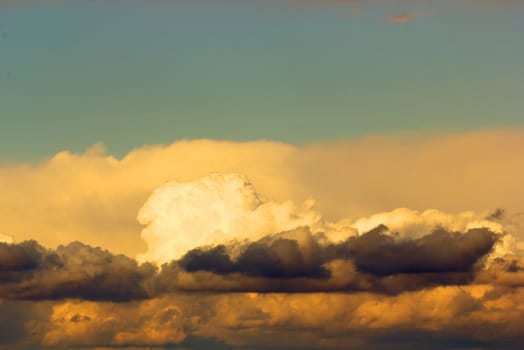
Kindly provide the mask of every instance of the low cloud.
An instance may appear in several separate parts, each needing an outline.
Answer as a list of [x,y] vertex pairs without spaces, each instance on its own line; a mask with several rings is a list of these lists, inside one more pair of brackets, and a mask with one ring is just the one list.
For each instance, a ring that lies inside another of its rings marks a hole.
[[146,281],[155,273],[156,268],[149,264],[138,265],[135,260],[121,255],[114,255],[107,251],[100,248],[95,248],[76,242],[50,250],[46,249],[33,240],[17,244],[10,244],[0,243],[0,297],[5,299],[28,300],[57,300],[71,298],[77,298],[86,300],[113,301],[120,302],[151,297],[146,290]]
[[0,301],[0,310],[13,317],[11,322],[3,324],[0,332],[11,330],[12,334],[0,341],[10,349],[35,348],[128,348],[137,349],[178,347],[189,349],[201,349],[205,346],[222,349],[246,348],[269,349],[281,348],[292,349],[346,349],[350,346],[365,350],[381,348],[395,349],[416,348],[447,350],[468,348],[499,349],[520,349],[523,340],[521,326],[524,321],[524,288],[507,289],[488,285],[468,286],[439,286],[393,295],[366,293],[319,293],[297,294],[276,293],[272,294],[247,293],[235,294],[180,294],[140,301],[113,303],[71,300],[46,303]]
[[[474,229],[463,233],[453,232],[437,229],[430,234],[417,239],[399,240],[385,233],[387,227],[381,226],[369,232],[340,243],[325,243],[323,235],[313,235],[299,228],[300,239],[290,239],[296,232],[276,235],[239,247],[220,246],[192,250],[176,263],[165,265],[159,277],[164,290],[174,289],[198,291],[233,292],[347,292],[364,291],[393,294],[409,290],[421,289],[436,285],[463,285],[472,283],[477,273],[483,269],[485,261],[500,236],[486,229]],[[228,252],[238,250],[242,251],[235,259]]]
[[[234,247],[228,247],[221,245],[208,249],[197,248],[186,253],[179,262],[180,266],[189,272],[206,271],[221,275],[236,273],[253,277],[278,278],[295,278],[300,277],[323,278],[329,277],[329,272],[322,265],[330,260],[325,258],[326,250],[310,232],[308,228],[299,228],[290,232],[265,237],[257,241]],[[234,258],[227,251],[241,250],[238,257]]]
[[357,238],[352,238],[345,243],[334,248],[341,255],[353,258],[357,267],[360,271],[384,276],[396,274],[439,273],[468,272],[472,271],[475,264],[492,250],[497,240],[497,235],[486,229],[478,229],[470,230],[464,233],[450,232],[443,229],[437,229],[429,235],[414,240],[398,241],[393,237],[384,233],[388,228],[381,226]]
[[[326,220],[313,206],[312,200],[299,207],[289,201],[267,201],[242,174],[214,174],[192,181],[167,183],[155,190],[140,211],[139,218],[146,226],[142,233],[149,250],[137,260],[77,241],[54,249],[48,249],[33,240],[20,243],[0,243],[0,298],[17,300],[59,300],[71,298],[94,301],[122,302],[149,299],[174,293],[199,291],[212,293],[241,292],[364,292],[394,294],[441,285],[464,285],[480,283],[498,283],[502,285],[520,286],[520,265],[512,256],[519,256],[518,222],[513,215],[466,212],[451,215],[437,210],[417,211],[401,208],[353,220],[348,218],[333,222]],[[144,257],[152,258],[153,263],[144,261]]]
[[521,129],[452,134],[386,135],[342,142],[297,146],[268,142],[239,143],[208,141],[181,141],[168,146],[155,146],[138,149],[118,160],[99,149],[82,154],[63,152],[37,165],[17,165],[0,167],[2,218],[0,256],[0,349],[56,348],[141,349],[158,347],[207,348],[355,348],[369,350],[380,348],[471,349],[521,349],[524,317],[524,230],[522,210],[522,187],[514,174],[524,168]]
[[35,242],[25,242],[18,244],[0,244],[0,298],[17,300],[57,300],[73,298],[85,300],[123,302],[148,299],[180,292],[208,292],[213,293],[236,292],[289,292],[293,293],[314,292],[354,292],[363,291],[382,294],[396,294],[411,290],[422,289],[437,285],[461,285],[476,284],[477,274],[481,283],[499,283],[507,286],[503,273],[521,273],[520,265],[513,260],[505,270],[499,267],[507,261],[499,257],[493,266],[486,267],[485,262],[500,236],[486,229],[473,229],[463,233],[451,232],[440,229],[418,239],[399,240],[389,233],[384,225],[371,231],[339,243],[328,242],[323,233],[313,234],[304,228],[267,236],[253,242],[198,248],[190,251],[181,258],[157,268],[149,263],[141,264],[130,258],[77,242],[49,251]]

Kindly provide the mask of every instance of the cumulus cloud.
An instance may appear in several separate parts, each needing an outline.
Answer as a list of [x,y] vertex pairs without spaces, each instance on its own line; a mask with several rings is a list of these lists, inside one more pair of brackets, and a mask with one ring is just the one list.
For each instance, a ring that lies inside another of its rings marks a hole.
[[329,222],[344,218],[355,219],[405,206],[420,211],[431,208],[453,213],[468,211],[479,213],[501,206],[511,214],[522,210],[524,193],[516,173],[524,172],[524,155],[517,150],[524,148],[522,129],[507,130],[489,130],[459,133],[428,133],[379,135],[362,138],[300,146],[264,141],[240,143],[208,140],[178,141],[172,144],[141,147],[118,159],[106,153],[99,146],[85,153],[75,154],[65,151],[37,164],[15,164],[0,166],[0,205],[2,212],[1,233],[15,237],[18,242],[34,238],[46,247],[53,247],[75,240],[131,256],[147,250],[138,233],[142,229],[136,219],[137,211],[146,201],[154,189],[169,181],[186,182],[217,172],[245,174],[258,191],[266,196],[265,202],[283,203],[289,200],[300,204],[311,197],[315,198],[315,206]]
[[8,299],[29,300],[47,300],[73,298],[79,298],[89,300],[100,300],[123,301],[138,299],[144,299],[149,297],[145,283],[155,273],[156,268],[148,264],[138,265],[135,260],[122,255],[114,255],[100,248],[95,248],[76,242],[59,247],[55,250],[48,250],[32,240],[17,244],[10,244],[0,243],[0,297]]
[[221,275],[235,273],[239,273],[249,276],[273,278],[288,278],[305,277],[320,278],[329,276],[329,272],[322,265],[328,261],[323,250],[327,247],[321,246],[316,238],[311,235],[308,229],[304,228],[293,231],[266,237],[254,242],[247,243],[240,247],[234,247],[242,251],[237,257],[231,256],[228,247],[221,245],[207,249],[197,248],[186,253],[179,262],[180,266],[189,272],[206,271]]
[[[0,297],[15,300],[57,300],[71,298],[96,301],[122,302],[155,298],[159,296],[194,291],[215,293],[234,292],[365,292],[395,294],[437,285],[463,285],[481,283],[508,285],[500,270],[500,265],[506,263],[504,259],[498,258],[495,265],[485,270],[483,263],[496,242],[498,235],[486,229],[475,229],[462,233],[439,230],[421,238],[398,241],[383,232],[387,229],[382,226],[367,233],[340,243],[329,243],[323,234],[313,235],[305,228],[268,236],[253,242],[245,242],[234,248],[241,252],[233,255],[229,246],[202,247],[189,251],[182,258],[163,265],[159,270],[147,263],[140,265],[130,258],[87,246],[77,242],[49,251],[34,242],[25,242],[15,245],[0,246]],[[520,265],[513,261],[506,270],[515,274],[520,271]],[[519,285],[520,275],[513,280]]]
[[[518,239],[510,232],[516,225],[505,227],[502,215],[467,213],[450,214],[435,210],[418,211],[402,208],[353,220],[348,218],[335,222],[326,221],[312,206],[313,201],[297,207],[290,201],[283,202],[264,200],[245,176],[237,174],[213,174],[193,181],[167,183],[156,189],[139,212],[139,218],[146,226],[141,234],[148,244],[148,251],[140,257],[141,262],[78,242],[48,250],[33,240],[16,244],[0,243],[0,296],[9,299],[33,300],[74,298],[123,302],[150,298],[183,291],[220,292],[347,292],[364,291],[393,294],[439,285],[465,285],[478,280],[508,283],[499,267],[518,252]],[[143,260],[152,260],[157,266]]]
[[189,252],[175,264],[165,265],[158,279],[162,290],[179,290],[233,292],[327,292],[342,291],[347,292],[364,291],[393,294],[439,285],[464,285],[474,283],[475,275],[484,269],[487,256],[492,250],[499,236],[487,229],[473,229],[464,233],[452,232],[439,229],[428,235],[417,239],[397,240],[386,233],[387,227],[381,226],[369,232],[340,243],[326,243],[322,234],[314,235],[303,229],[298,230],[301,236],[300,242],[291,238],[296,232],[270,236],[243,246],[241,254],[234,258],[228,254],[229,247],[223,245],[207,248],[199,248]]
[[[188,250],[193,250],[190,254],[193,258],[190,262],[187,256],[182,261],[190,266],[195,266],[194,259],[209,260],[206,264],[215,266],[216,270],[238,270],[224,258],[227,254],[244,265],[246,259],[265,256],[265,261],[276,260],[276,255],[301,257],[295,253],[306,246],[309,255],[319,247],[309,244],[318,240],[311,238],[311,234],[321,234],[326,243],[341,242],[373,230],[382,225],[388,228],[380,232],[395,238],[390,240],[414,240],[425,236],[436,237],[435,228],[451,232],[468,232],[476,228],[484,228],[501,236],[495,240],[505,242],[497,246],[499,256],[510,253],[512,243],[503,236],[503,225],[495,216],[469,211],[452,214],[433,209],[420,212],[405,208],[401,208],[353,220],[347,218],[334,222],[329,222],[314,208],[312,199],[300,207],[289,201],[281,202],[264,200],[246,176],[238,174],[214,174],[191,181],[181,182],[170,182],[156,189],[139,212],[138,219],[145,227],[141,234],[148,246],[148,251],[138,256],[140,261],[149,260],[160,264],[181,258]],[[210,250],[202,253],[201,246],[215,246]],[[299,227],[308,228],[305,234]],[[268,235],[274,235],[272,240],[268,240]],[[494,247],[490,243],[488,252]],[[423,250],[417,245],[413,249]],[[279,232],[290,231],[287,235]],[[454,237],[446,237],[450,242]],[[229,252],[224,251],[226,245]]]
[[[295,146],[270,142],[237,143],[210,141],[180,141],[171,145],[140,148],[117,160],[97,147],[83,154],[61,153],[36,165],[17,165],[0,167],[1,232],[16,237],[0,236],[0,315],[0,349],[53,348],[142,348],[178,346],[188,348],[274,347],[321,348],[405,348],[450,349],[454,347],[519,349],[523,339],[520,325],[524,322],[524,244],[522,188],[515,174],[524,168],[522,129],[452,134],[385,135],[334,143]],[[138,261],[122,254],[134,256],[141,251]]]
[[320,220],[320,214],[311,209],[311,205],[306,202],[302,208],[298,208],[290,201],[282,202],[262,201],[247,177],[239,174],[220,174],[216,173],[190,182],[170,182],[155,190],[144,206],[139,210],[138,221],[147,226],[142,232],[142,237],[148,244],[148,252],[139,256],[139,260],[144,260],[164,263],[180,257],[189,250],[204,245],[210,245],[234,239],[256,239],[268,234],[291,229],[303,225],[316,229]]
[[121,304],[114,304],[77,301],[69,301],[57,304],[53,306],[41,341],[42,345],[50,347],[69,347],[73,344],[79,347],[101,346],[134,347],[152,347],[179,343],[186,338],[191,321],[185,317],[183,310],[179,307],[176,297],[169,300],[160,298],[146,301]]
[[328,277],[328,272],[322,265],[337,259],[353,260],[359,271],[380,276],[397,274],[422,273],[467,272],[472,269],[476,262],[491,251],[497,239],[497,235],[486,229],[478,229],[470,230],[465,233],[451,232],[439,229],[428,235],[417,239],[399,241],[386,234],[388,227],[380,226],[371,231],[338,244],[330,244],[322,246],[312,234],[305,233],[310,244],[302,245],[295,240],[276,235],[272,237],[266,237],[256,242],[247,244],[240,255],[234,260],[226,251],[226,247],[221,245],[207,249],[196,249],[188,252],[178,263],[187,271],[207,271],[219,274],[240,273],[248,275],[275,278],[310,277]]

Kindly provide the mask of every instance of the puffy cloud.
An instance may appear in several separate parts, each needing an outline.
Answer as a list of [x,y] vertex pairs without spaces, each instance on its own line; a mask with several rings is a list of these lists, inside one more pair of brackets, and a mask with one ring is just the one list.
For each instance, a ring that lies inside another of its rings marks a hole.
[[[215,246],[226,242],[232,255],[237,254],[242,241],[256,241],[267,235],[296,229],[301,226],[307,227],[314,234],[322,232],[328,241],[339,242],[359,234],[368,232],[381,225],[387,226],[386,233],[392,233],[399,239],[414,239],[429,235],[438,227],[455,232],[459,231],[463,232],[477,228],[487,228],[492,232],[503,234],[503,226],[495,216],[489,217],[486,212],[478,214],[471,211],[452,214],[433,209],[421,212],[404,208],[376,214],[353,221],[348,218],[333,222],[327,222],[313,207],[314,202],[310,200],[301,207],[297,207],[290,201],[281,202],[264,200],[246,176],[238,174],[220,174],[216,173],[193,181],[181,182],[170,182],[156,189],[139,212],[138,217],[139,221],[146,226],[142,232],[142,236],[147,243],[149,249],[146,253],[139,255],[139,261],[149,260],[160,264],[181,258],[187,251],[203,246]],[[243,259],[254,259],[256,254],[265,256],[265,261],[271,260],[270,256],[279,249],[283,252],[278,255],[294,254],[292,244],[281,237],[279,241],[270,243],[273,247],[267,250],[255,245],[248,247],[249,252],[241,256],[239,265],[245,265]],[[224,260],[223,247],[217,247],[205,255],[210,265],[218,264],[224,269],[236,270]],[[507,239],[497,246],[500,255],[507,254],[512,249],[511,242]],[[202,254],[194,250],[193,257],[202,260]],[[301,230],[295,230],[294,240],[301,241],[300,237],[295,234]],[[311,239],[306,233],[301,239]]]
[[75,240],[132,256],[146,249],[138,234],[141,228],[136,219],[137,212],[154,189],[169,181],[186,182],[214,173],[244,173],[262,194],[268,197],[265,202],[283,203],[289,200],[299,204],[313,196],[318,211],[331,222],[348,216],[352,220],[379,212],[386,212],[399,207],[408,207],[418,211],[436,207],[444,212],[483,211],[503,206],[510,214],[522,210],[524,194],[518,178],[514,174],[524,172],[524,155],[518,151],[524,147],[522,129],[490,130],[459,133],[428,133],[377,135],[364,138],[300,146],[264,141],[240,143],[208,140],[178,141],[170,145],[137,148],[119,160],[105,153],[100,146],[81,154],[74,154],[65,151],[37,164],[16,164],[0,166],[1,215],[0,232],[12,236],[18,241],[35,239],[45,246],[53,247]]
[[[382,226],[366,233],[336,244],[326,241],[322,233],[312,234],[306,227],[267,236],[252,242],[236,243],[232,250],[230,246],[201,247],[190,251],[180,259],[163,265],[160,270],[148,263],[140,265],[130,258],[76,242],[53,250],[48,250],[33,242],[0,245],[0,297],[17,300],[56,300],[74,298],[86,300],[122,302],[152,298],[175,293],[195,291],[216,293],[231,292],[345,292],[366,291],[376,293],[398,294],[405,291],[421,289],[436,285],[465,285],[477,282],[476,275],[479,282],[508,285],[498,267],[506,261],[498,257],[493,267],[483,270],[483,264],[499,236],[487,229],[473,229],[464,233],[450,232],[440,229],[418,239],[397,240]],[[513,262],[514,273],[520,271],[517,263]]]
[[246,244],[240,248],[241,252],[236,258],[228,254],[226,246],[220,245],[207,249],[198,248],[185,254],[178,264],[188,272],[200,271],[209,271],[219,275],[235,273],[258,277],[277,278],[311,277],[315,278],[328,277],[330,272],[321,265],[329,261],[323,251],[327,247],[322,247],[305,227],[294,231],[272,236],[267,236],[257,241]]
[[302,225],[318,229],[321,215],[313,211],[306,202],[303,208],[296,208],[291,201],[282,202],[262,201],[252,185],[245,176],[237,174],[220,174],[216,173],[190,182],[170,182],[155,190],[144,206],[139,210],[138,221],[147,226],[142,232],[143,239],[147,242],[149,250],[144,254],[140,255],[138,259],[164,263],[180,257],[189,250],[204,245],[215,244],[234,239],[257,239],[268,234],[291,229]]
[[[298,146],[269,142],[236,143],[211,141],[181,141],[170,145],[138,148],[119,160],[105,154],[98,146],[81,155],[64,152],[36,165],[17,165],[0,167],[1,232],[17,238],[0,237],[0,349],[46,348],[149,348],[153,347],[218,348],[244,347],[325,348],[394,349],[521,348],[524,317],[524,285],[522,187],[514,174],[524,169],[522,129],[452,134],[385,135],[341,142]],[[131,257],[142,250],[141,260],[164,264],[158,267],[116,253],[127,252]],[[140,243],[140,226],[135,216],[141,206],[139,217],[146,246]],[[82,240],[53,249],[47,247]],[[492,210],[497,207],[507,208],[506,212]]]
[[467,345],[490,349],[519,349],[523,340],[521,326],[524,321],[524,287],[502,287],[486,283],[464,286],[437,286],[391,295],[365,292],[345,293],[247,293],[224,294],[192,293],[175,294],[147,300],[118,303],[71,300],[50,302],[0,302],[0,310],[5,317],[0,318],[0,344],[9,349],[38,348],[124,348],[141,349],[177,346],[188,349],[203,348],[202,344],[214,348],[278,348],[343,349],[352,346],[367,350],[387,347],[392,349],[415,348],[440,349],[460,349]]
[[[142,233],[148,244],[148,251],[140,257],[163,264],[159,270],[149,263],[140,264],[128,257],[76,242],[50,250],[32,241],[15,244],[0,243],[0,280],[4,281],[0,293],[4,298],[29,300],[75,298],[91,300],[125,301],[151,298],[163,294],[185,291],[224,292],[311,292],[362,291],[395,294],[436,285],[466,285],[479,275],[481,280],[501,280],[497,268],[509,256],[518,252],[518,239],[506,230],[503,213],[477,214],[470,212],[449,214],[436,210],[417,211],[401,208],[352,221],[348,218],[333,223],[326,220],[308,203],[302,207],[295,206],[291,201],[281,202],[264,200],[245,176],[234,174],[213,174],[193,181],[167,183],[155,190],[139,213],[139,219],[147,225]],[[483,267],[491,272],[478,273]],[[512,222],[507,229],[515,229]]]
[[501,286],[516,287],[524,287],[524,258],[521,256],[513,256],[509,255],[495,260],[493,264],[491,264],[489,268],[480,272],[476,279],[480,282],[489,283]]
[[422,212],[405,208],[398,208],[391,211],[379,213],[357,219],[352,225],[360,232],[367,232],[380,225],[385,225],[393,232],[397,233],[400,238],[416,238],[421,237],[430,233],[437,227],[441,227],[453,231],[464,231],[476,228],[488,228],[492,231],[498,233],[503,233],[503,225],[494,218],[487,217],[486,213],[476,213],[472,211],[468,211],[451,214],[434,209],[424,210]]
[[323,348],[343,349],[353,345],[368,350],[379,348],[398,349],[406,348],[453,349],[479,347],[486,349],[519,349],[522,339],[521,325],[524,320],[524,288],[509,289],[483,285],[461,287],[451,286],[429,288],[419,291],[407,292],[392,296],[368,293],[355,293],[261,294],[255,293],[207,295],[176,295],[149,300],[115,304],[102,302],[72,301],[54,302],[50,304],[10,302],[0,304],[0,310],[23,317],[18,322],[16,317],[1,330],[18,331],[6,344],[11,349],[16,349],[16,340],[25,333],[25,346],[52,348],[122,348],[143,349],[155,347],[173,347],[176,343],[180,348],[199,349],[204,344],[213,348]]
[[223,245],[207,248],[200,248],[190,251],[178,263],[164,266],[160,276],[161,290],[192,290],[225,292],[229,291],[290,292],[337,291],[365,291],[396,294],[408,290],[420,289],[435,285],[459,285],[471,283],[477,273],[481,270],[488,255],[498,239],[498,235],[486,229],[473,229],[464,233],[452,232],[439,229],[428,235],[416,239],[398,240],[386,234],[387,228],[383,226],[364,234],[336,244],[323,242],[322,235],[312,235],[307,230],[299,229],[301,237],[300,242],[291,238],[296,232],[270,236],[243,246],[237,258],[228,255],[229,248]]
[[84,347],[105,345],[122,347],[135,346],[156,346],[180,343],[187,335],[185,330],[190,324],[190,320],[186,320],[180,307],[173,300],[155,299],[149,301],[120,304],[101,303],[77,301],[69,301],[57,304],[53,306],[42,342],[43,346],[56,347],[68,347],[73,346]]
[[18,244],[8,244],[0,243],[0,297],[9,299],[30,300],[77,298],[92,300],[126,301],[136,299],[142,299],[150,297],[146,287],[147,280],[153,276],[156,270],[153,266],[148,264],[138,265],[133,259],[120,255],[114,255],[107,251],[85,245],[79,242],[75,242],[65,246],[61,246],[54,250],[48,250],[33,241],[28,241]]
[[450,232],[439,229],[428,235],[414,240],[398,241],[382,232],[388,229],[384,226],[381,226],[357,238],[350,239],[347,243],[335,248],[339,254],[354,257],[355,264],[359,270],[377,275],[389,275],[401,273],[424,273],[467,272],[471,270],[476,262],[491,251],[497,239],[495,234],[485,229],[478,229],[470,230],[463,234]]

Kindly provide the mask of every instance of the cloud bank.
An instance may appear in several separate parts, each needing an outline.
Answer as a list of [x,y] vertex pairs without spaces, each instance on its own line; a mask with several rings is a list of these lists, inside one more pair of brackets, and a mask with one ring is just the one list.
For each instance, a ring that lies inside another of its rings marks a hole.
[[122,302],[153,298],[179,292],[350,292],[365,291],[375,293],[395,294],[440,285],[462,285],[475,284],[478,277],[492,284],[505,279],[499,275],[506,272],[519,276],[520,266],[514,257],[519,250],[515,236],[504,227],[500,210],[482,219],[472,213],[447,214],[436,210],[422,212],[400,209],[355,220],[343,219],[338,222],[328,222],[309,205],[299,209],[290,202],[263,201],[245,176],[237,174],[213,174],[193,181],[168,183],[156,189],[140,211],[139,218],[147,224],[142,233],[149,250],[140,256],[141,264],[128,257],[76,242],[50,250],[33,241],[15,243],[0,243],[0,296],[5,299],[22,300],[51,300],[77,298],[85,300]]
[[451,134],[385,135],[346,141],[299,146],[264,141],[245,143],[209,141],[182,141],[166,146],[151,146],[134,150],[121,160],[110,156],[99,145],[80,155],[63,152],[36,165],[20,164],[0,167],[0,213],[0,349],[69,348],[106,349],[201,348],[394,349],[520,349],[523,339],[520,325],[524,322],[523,189],[517,175],[524,167],[522,130],[498,130]]
[[510,213],[522,212],[524,191],[516,174],[524,172],[524,155],[520,151],[524,146],[524,132],[519,129],[455,133],[379,135],[360,139],[300,146],[264,141],[241,143],[205,140],[176,142],[165,146],[160,145],[138,148],[119,160],[104,153],[103,147],[97,146],[80,155],[64,151],[35,165],[21,164],[0,166],[0,205],[2,209],[0,233],[14,238],[17,242],[34,239],[46,246],[53,247],[76,240],[130,256],[146,251],[139,234],[141,227],[136,218],[138,209],[144,204],[155,188],[170,181],[187,182],[214,173],[243,173],[265,197],[265,201],[303,203],[309,198],[315,198],[315,208],[327,219],[333,221],[348,217],[352,220],[401,207],[422,211],[433,208],[452,213],[468,211],[482,212],[502,206]]

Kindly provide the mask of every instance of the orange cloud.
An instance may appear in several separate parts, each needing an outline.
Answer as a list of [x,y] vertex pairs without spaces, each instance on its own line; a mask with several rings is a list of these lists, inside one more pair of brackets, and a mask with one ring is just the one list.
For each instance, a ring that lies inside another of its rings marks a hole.
[[301,203],[311,197],[316,200],[315,207],[329,222],[344,218],[354,219],[400,207],[407,207],[417,210],[436,208],[446,212],[483,211],[503,206],[509,212],[519,212],[524,206],[524,191],[516,174],[524,172],[524,155],[519,150],[524,148],[524,130],[489,130],[460,133],[413,133],[370,136],[365,138],[300,146],[264,141],[241,143],[205,140],[179,141],[167,146],[157,145],[136,149],[121,159],[105,154],[102,148],[96,147],[83,154],[75,154],[65,151],[37,164],[18,164],[0,167],[0,210],[1,214],[0,233],[12,237],[18,242],[33,238],[50,247],[76,240],[133,256],[147,249],[140,237],[141,227],[135,217],[155,188],[171,180],[190,181],[213,172],[245,174],[258,190],[272,201]]
[[487,344],[486,348],[496,348],[499,343],[510,349],[518,349],[522,338],[520,326],[524,320],[524,289],[508,290],[499,289],[486,285],[467,287],[438,287],[391,297],[364,293],[350,294],[252,294],[183,296],[164,298],[138,303],[115,304],[82,302],[71,302],[56,303],[50,312],[40,316],[43,346],[87,347],[156,346],[181,343],[182,348],[188,336],[212,339],[231,346],[270,348],[278,347],[299,348],[309,347],[341,349],[358,345],[360,349],[376,349],[381,342],[387,341],[392,347],[396,344],[401,348],[405,341],[418,348],[432,348],[434,338],[440,339],[440,349],[453,349],[458,340]]
[[419,12],[420,13],[401,13],[387,16],[386,18],[390,23],[397,24],[402,24],[415,21],[416,20],[422,17],[428,16],[427,15],[427,14]]

